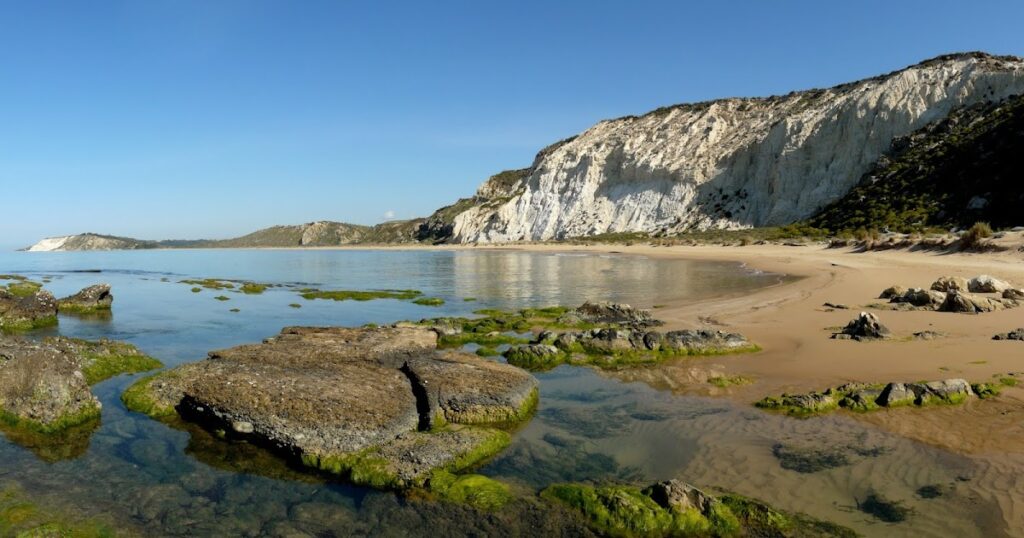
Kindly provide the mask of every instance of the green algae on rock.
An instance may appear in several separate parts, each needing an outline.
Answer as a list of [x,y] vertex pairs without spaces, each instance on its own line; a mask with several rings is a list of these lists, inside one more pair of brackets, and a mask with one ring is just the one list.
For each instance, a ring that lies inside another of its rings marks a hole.
[[112,303],[114,298],[109,284],[97,284],[83,289],[75,294],[58,300],[58,309],[61,314],[87,315],[98,314],[108,314],[111,310]]
[[748,536],[854,537],[856,533],[849,529],[801,515],[782,512],[757,501],[730,494],[715,497],[681,481],[672,480],[654,484],[643,489],[626,485],[609,485],[561,484],[550,486],[541,493],[542,498],[568,506],[583,516],[594,531],[602,535],[617,537],[646,536],[650,537],[687,536],[701,537]]
[[29,500],[18,488],[5,484],[0,490],[0,536],[16,536],[20,538],[45,537],[106,538],[119,535],[110,525],[97,519],[73,518],[62,514],[58,511],[39,506]]
[[23,332],[57,325],[58,321],[57,315],[58,311],[56,298],[49,292],[43,289],[40,284],[26,280],[16,280],[4,286],[0,286],[0,332],[6,333],[17,332]]
[[387,299],[412,300],[421,296],[422,292],[418,290],[322,290],[311,288],[304,288],[299,290],[299,294],[305,299],[310,300],[322,299],[326,300],[343,301],[351,300],[358,301],[368,301],[378,299]]
[[441,306],[445,304],[445,300],[440,298],[432,297],[421,297],[411,301],[415,304],[425,306]]
[[226,439],[239,439],[265,446],[302,465],[365,486],[403,491],[416,488],[449,499],[478,499],[481,504],[493,505],[494,494],[472,495],[475,486],[489,484],[491,494],[501,488],[481,479],[433,480],[435,472],[461,473],[503,450],[510,442],[509,434],[499,427],[528,420],[537,404],[537,381],[528,374],[508,365],[482,359],[470,353],[437,350],[437,334],[424,328],[389,327],[339,328],[292,327],[261,343],[212,352],[208,360],[188,364],[139,381],[121,396],[128,408],[166,421],[178,416],[214,431],[222,431]]
[[953,405],[962,403],[973,397],[988,398],[998,393],[995,386],[987,383],[971,384],[962,379],[948,379],[942,381],[877,384],[863,383],[850,383],[822,391],[799,394],[787,394],[766,397],[755,403],[756,407],[769,410],[780,411],[793,416],[806,416],[825,413],[841,408],[858,412],[868,412],[880,409],[904,406],[923,406],[940,404]]
[[88,384],[93,385],[115,376],[127,373],[138,373],[163,368],[163,363],[143,353],[132,344],[104,339],[94,341],[65,337],[53,337],[43,340],[49,344],[59,347],[80,358],[82,372]]

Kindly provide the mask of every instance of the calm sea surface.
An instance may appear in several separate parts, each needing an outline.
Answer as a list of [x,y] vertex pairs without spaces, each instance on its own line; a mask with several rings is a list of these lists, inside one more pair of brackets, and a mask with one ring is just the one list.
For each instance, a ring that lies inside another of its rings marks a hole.
[[[753,272],[737,264],[651,259],[635,256],[484,251],[355,251],[174,250],[160,251],[60,253],[0,253],[0,273],[17,273],[42,281],[58,297],[99,282],[111,283],[116,302],[109,321],[61,317],[59,328],[41,334],[126,340],[171,366],[203,359],[210,350],[259,341],[290,325],[356,325],[450,315],[470,315],[475,309],[578,304],[586,300],[609,300],[649,306],[672,300],[695,300],[745,292],[784,281],[784,276]],[[841,415],[798,421],[716,399],[673,395],[586,368],[564,366],[540,375],[541,403],[534,420],[515,433],[512,447],[479,470],[529,493],[553,483],[578,480],[644,482],[677,477],[699,484],[732,490],[880,535],[985,536],[992,508],[981,498],[966,506],[953,495],[923,502],[912,494],[921,485],[953,483],[972,473],[971,461],[866,427]],[[98,516],[155,536],[288,536],[534,534],[544,516],[533,514],[492,515],[446,504],[402,499],[390,494],[325,481],[284,466],[278,459],[247,445],[226,444],[195,428],[169,426],[125,410],[118,397],[136,378],[124,375],[93,387],[104,406],[101,425],[60,450],[0,440],[0,480],[80,515]],[[296,287],[331,289],[417,289],[447,302],[432,308],[395,300],[360,302],[307,301],[298,296]],[[782,468],[772,449],[776,445],[843,448],[848,463],[812,474]],[[911,521],[885,526],[855,509],[857,501],[873,491],[907,501],[916,511]],[[181,279],[210,277],[282,284],[258,296],[207,290],[195,294]]]

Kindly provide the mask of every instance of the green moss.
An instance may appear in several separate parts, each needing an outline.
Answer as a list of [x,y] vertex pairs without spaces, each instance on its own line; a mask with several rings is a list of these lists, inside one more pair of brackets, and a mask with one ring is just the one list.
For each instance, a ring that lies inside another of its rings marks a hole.
[[458,476],[443,470],[437,470],[432,473],[428,483],[428,490],[443,500],[463,504],[467,504],[482,510],[496,510],[510,502],[513,498],[508,486],[500,482],[478,474],[472,474]]
[[445,304],[444,299],[433,297],[423,297],[412,300],[412,303],[425,306],[441,306]]
[[23,298],[35,295],[42,287],[42,284],[27,280],[22,280],[9,283],[5,287],[8,292],[17,297]]
[[450,348],[461,347],[467,344],[477,344],[483,346],[497,346],[505,344],[515,345],[528,343],[529,340],[521,337],[502,334],[468,333],[464,332],[456,335],[443,335],[438,338],[438,346],[442,348]]
[[59,511],[39,506],[29,501],[21,491],[12,487],[7,487],[0,491],[0,536],[15,536],[19,538],[52,537],[95,538],[108,538],[117,536],[116,532],[106,524],[95,519],[72,518],[64,515]]
[[542,498],[564,504],[582,514],[590,526],[600,534],[615,537],[650,536],[695,536],[728,535],[737,531],[738,523],[727,506],[719,506],[713,511],[714,522],[694,509],[681,511],[662,507],[635,487],[614,485],[610,486],[594,486],[574,484],[560,484],[548,487],[541,494]]
[[976,383],[971,385],[973,391],[982,399],[986,399],[998,396],[1001,392],[1001,387],[992,383],[983,382],[981,383]]
[[256,283],[249,282],[242,284],[238,290],[245,294],[256,294],[254,295],[262,294],[268,287],[268,285]]
[[474,302],[478,300],[474,297],[467,297],[463,298],[464,303],[465,302]]
[[499,356],[502,354],[496,349],[492,347],[485,346],[481,346],[474,352],[479,356],[484,357],[488,357]]
[[100,418],[100,408],[96,405],[90,403],[75,413],[67,414],[52,422],[44,423],[29,419],[22,418],[0,408],[0,420],[5,426],[44,434],[56,434],[73,427],[95,421]]
[[141,352],[133,345],[124,342],[104,341],[91,341],[76,339],[68,339],[78,348],[83,361],[82,371],[88,384],[92,385],[121,374],[144,372],[164,367],[161,362]]
[[723,376],[713,376],[708,379],[708,383],[720,388],[726,388],[732,386],[738,386],[750,384],[755,381],[751,378],[741,375],[729,376],[725,375]]
[[784,394],[776,397],[766,397],[754,404],[758,408],[769,410],[782,412],[792,416],[807,416],[816,414],[829,412],[838,408],[838,403],[835,398],[814,402],[809,404],[802,401],[793,396]]
[[288,305],[289,307],[297,309],[302,308],[302,305],[297,303],[292,303]]
[[473,467],[503,451],[511,444],[511,434],[502,430],[487,428],[478,428],[478,430],[485,432],[487,435],[486,439],[479,443],[472,449],[454,459],[452,463],[446,466],[444,470],[454,473],[460,472]]
[[8,319],[0,318],[0,332],[9,333],[25,332],[43,328],[52,327],[58,325],[58,316],[48,316],[43,318],[33,319],[26,319],[22,318],[16,319]]
[[794,514],[778,510],[758,501],[734,494],[727,494],[720,497],[720,501],[736,518],[740,526],[748,536],[791,536],[814,537],[855,538],[859,535],[852,530],[835,524],[814,519],[801,514]]
[[1014,387],[1018,384],[1018,380],[1013,377],[999,377],[999,383],[1004,386],[1010,387]]
[[226,296],[221,295],[219,296],[214,297],[215,300],[222,301],[228,301],[231,299],[230,298]]
[[529,371],[538,372],[547,371],[567,362],[569,354],[561,351],[557,353],[544,355],[540,355],[527,351],[525,347],[520,347],[516,346],[508,349],[504,354],[506,361],[512,365]]
[[205,279],[187,279],[179,281],[180,283],[187,284],[204,288],[217,290],[230,289],[235,289],[235,285],[232,281],[207,278]]
[[146,377],[139,380],[126,389],[120,397],[127,409],[144,414],[157,419],[176,416],[176,409],[172,406],[164,406],[157,401],[152,394],[151,384],[160,379],[167,379],[176,375],[173,370]]
[[66,301],[58,301],[58,309],[60,313],[65,314],[83,315],[104,314],[109,314],[111,310],[111,305],[105,304],[86,305],[74,302]]
[[202,290],[202,288],[200,287],[195,287],[191,288],[191,290],[192,293],[200,293]]
[[13,425],[0,419],[0,430],[8,440],[30,451],[41,460],[50,463],[78,458],[88,450],[92,434],[99,428],[101,422],[98,416],[75,425],[65,427],[59,431],[54,431],[43,433],[36,428],[19,425],[20,421],[12,421]]
[[371,290],[367,291],[351,290],[340,290],[326,291],[307,288],[300,291],[300,295],[307,300],[313,300],[318,299],[340,301],[354,300],[355,301],[368,301],[378,299],[386,299],[413,300],[422,295],[422,292],[415,290]]

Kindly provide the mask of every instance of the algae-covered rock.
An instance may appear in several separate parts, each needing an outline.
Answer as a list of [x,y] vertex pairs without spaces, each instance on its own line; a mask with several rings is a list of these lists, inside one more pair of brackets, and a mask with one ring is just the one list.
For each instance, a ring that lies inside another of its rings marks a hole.
[[587,302],[579,307],[564,314],[560,321],[566,324],[590,323],[595,324],[613,324],[636,328],[643,328],[660,325],[663,323],[653,318],[650,311],[635,308],[627,304],[607,302]]
[[862,412],[904,405],[914,405],[921,406],[938,403],[959,404],[976,395],[969,383],[962,379],[946,379],[948,380],[916,383],[904,383],[896,382],[885,384],[850,383],[823,391],[792,395],[786,394],[774,397],[767,397],[755,403],[756,407],[783,411],[793,415],[810,415],[831,411],[839,407]]
[[537,383],[533,377],[519,369],[462,352],[436,350],[437,334],[428,329],[411,327],[355,328],[290,327],[261,343],[212,352],[207,360],[189,364],[140,381],[122,396],[128,408],[160,418],[177,414],[204,427],[267,446],[310,467],[335,474],[361,485],[398,489],[428,486],[432,471],[459,472],[503,449],[509,441],[507,432],[480,426],[526,420],[537,402]]
[[57,300],[50,292],[43,289],[37,284],[26,281],[18,281],[0,288],[0,332],[6,332],[25,331],[50,326],[57,325]]
[[55,432],[96,419],[99,415],[101,404],[91,393],[80,363],[76,356],[56,346],[12,337],[0,337],[0,418],[9,424],[46,433]]
[[649,537],[762,536],[835,537],[850,538],[858,536],[852,530],[805,516],[776,510],[763,503],[736,495],[727,494],[716,497],[680,480],[671,480],[651,485],[643,489],[625,485],[609,485],[559,484],[548,487],[541,494],[542,498],[565,505],[579,513],[593,530],[601,535],[620,537],[645,536]]
[[109,312],[111,309],[113,298],[110,284],[97,284],[85,288],[73,295],[63,298],[58,301],[58,308],[61,313],[70,314],[91,314]]

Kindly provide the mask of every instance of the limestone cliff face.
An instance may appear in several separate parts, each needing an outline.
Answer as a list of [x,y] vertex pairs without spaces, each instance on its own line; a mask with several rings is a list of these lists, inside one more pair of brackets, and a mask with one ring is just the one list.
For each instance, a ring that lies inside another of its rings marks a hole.
[[645,115],[603,121],[574,138],[544,149],[529,170],[504,182],[491,178],[474,196],[446,209],[444,240],[452,242],[495,242],[556,239],[622,231],[677,232],[691,229],[732,228],[786,224],[806,218],[845,195],[890,148],[893,141],[945,117],[961,107],[1000,100],[1024,92],[1024,59],[971,53],[936,58],[890,74],[822,90],[812,90],[768,98],[728,99],[659,109]]

